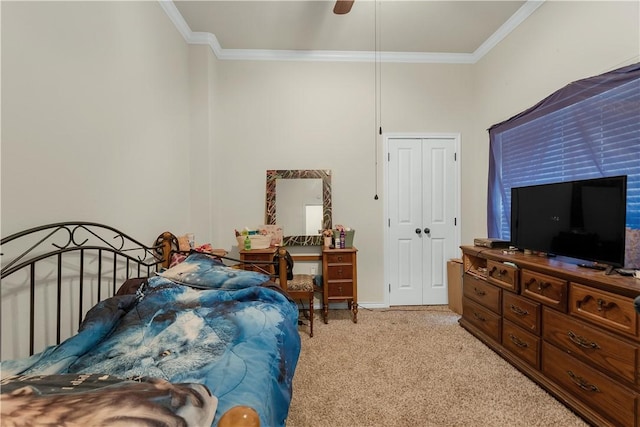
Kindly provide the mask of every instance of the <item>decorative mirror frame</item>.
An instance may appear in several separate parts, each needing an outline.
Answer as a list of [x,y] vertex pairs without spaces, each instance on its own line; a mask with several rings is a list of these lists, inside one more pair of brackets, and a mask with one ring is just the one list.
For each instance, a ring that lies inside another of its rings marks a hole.
[[[332,229],[332,223],[331,177],[331,170],[267,170],[266,175],[266,200],[265,223],[269,225],[273,225],[277,224],[276,200],[276,183],[278,179],[322,179],[323,216],[322,221],[322,229]],[[317,246],[322,245],[322,235],[307,236],[303,235],[284,236],[283,241],[283,246]],[[285,235],[287,230],[284,229]]]

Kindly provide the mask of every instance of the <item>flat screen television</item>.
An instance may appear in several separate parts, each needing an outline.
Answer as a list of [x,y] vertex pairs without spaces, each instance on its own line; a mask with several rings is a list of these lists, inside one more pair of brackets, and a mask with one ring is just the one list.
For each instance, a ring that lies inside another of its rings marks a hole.
[[[611,177],[511,188],[511,244],[521,250],[529,250],[545,253],[551,256],[558,255],[618,267],[624,267],[625,246],[626,198],[627,176],[615,176]],[[595,264],[583,264],[588,267]]]

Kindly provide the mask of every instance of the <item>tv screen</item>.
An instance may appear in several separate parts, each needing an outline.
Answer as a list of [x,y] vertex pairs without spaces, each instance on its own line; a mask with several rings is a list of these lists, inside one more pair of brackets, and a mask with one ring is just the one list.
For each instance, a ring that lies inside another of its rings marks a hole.
[[607,264],[619,267],[624,266],[627,176],[611,177],[511,188],[511,244],[522,250],[529,250]]

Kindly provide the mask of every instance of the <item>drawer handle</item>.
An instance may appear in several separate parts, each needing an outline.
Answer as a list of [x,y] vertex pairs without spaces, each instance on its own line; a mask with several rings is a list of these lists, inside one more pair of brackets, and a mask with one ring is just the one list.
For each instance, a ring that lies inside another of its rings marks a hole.
[[595,392],[600,392],[599,388],[596,386],[592,384],[590,384],[583,378],[574,374],[572,371],[567,371],[567,373],[571,379],[577,386],[586,391]]
[[510,307],[510,310],[517,315],[521,316],[525,316],[529,314],[529,312],[528,311],[516,306],[514,306],[513,303]]
[[495,266],[493,266],[489,274],[490,276],[494,274],[498,269],[497,274],[497,275],[501,277],[502,276],[508,274],[508,270],[504,269],[500,270]]
[[338,256],[337,258],[339,262],[341,262],[343,258],[341,257],[343,256]]
[[485,296],[486,294],[486,292],[482,290],[480,290],[475,287],[474,288],[474,293],[479,296]]
[[606,311],[614,307],[616,304],[612,302],[610,303],[608,303],[604,300],[600,298],[598,298],[597,301],[597,310],[600,311]]
[[549,282],[538,282],[538,291],[542,293],[543,291],[551,285]]
[[531,278],[527,283],[527,288],[529,288],[533,285],[537,283],[537,289],[539,293],[543,293],[544,290],[552,284],[548,282],[546,282],[538,281],[537,279],[533,278]]
[[569,339],[575,344],[580,347],[590,349],[600,349],[600,346],[596,343],[585,338],[581,336],[576,335],[573,331],[568,331],[567,335],[568,335]]
[[476,312],[473,313],[475,318],[479,320],[485,322],[483,321],[487,321],[486,320],[483,316]]
[[512,342],[517,346],[523,348],[527,348],[528,346],[528,344],[512,334],[509,335],[509,336]]

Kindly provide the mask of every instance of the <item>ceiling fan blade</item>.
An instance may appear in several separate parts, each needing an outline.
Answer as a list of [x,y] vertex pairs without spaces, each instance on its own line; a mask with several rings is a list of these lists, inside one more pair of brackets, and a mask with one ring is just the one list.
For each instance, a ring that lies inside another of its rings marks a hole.
[[336,14],[345,14],[349,12],[353,6],[354,0],[336,0],[336,3],[334,7],[333,12]]

